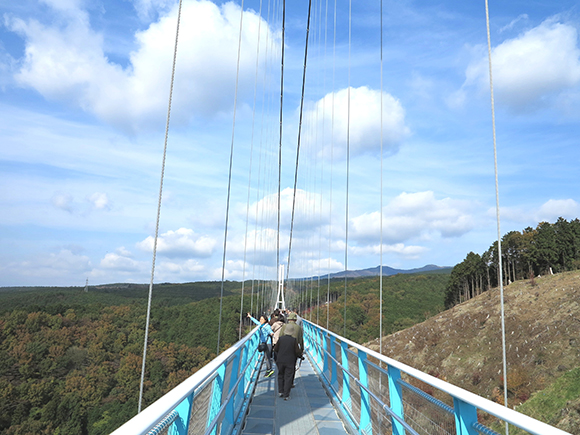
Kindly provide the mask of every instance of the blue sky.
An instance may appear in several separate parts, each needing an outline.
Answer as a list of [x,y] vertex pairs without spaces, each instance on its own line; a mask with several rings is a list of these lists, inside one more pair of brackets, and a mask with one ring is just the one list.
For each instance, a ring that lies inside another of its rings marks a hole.
[[[26,0],[2,3],[0,25],[0,286],[41,285],[75,285],[149,281],[178,3],[172,0]],[[470,251],[483,253],[496,237],[493,150],[484,1],[468,2],[385,1],[383,19],[383,264],[406,269],[432,264],[452,267]],[[334,36],[334,0],[313,1],[295,224],[292,243],[291,276],[309,276],[345,268],[347,100],[350,79],[350,155],[348,229],[348,269],[378,266],[380,238],[380,124],[381,102],[379,2],[353,2],[350,56],[348,41],[348,2],[338,1]],[[580,194],[578,183],[580,120],[580,14],[575,1],[490,2],[502,234],[562,217],[569,219],[580,217]],[[156,272],[156,282],[216,281],[221,276],[229,155],[231,145],[240,13],[240,3],[184,0],[169,134]],[[244,2],[226,270],[226,279],[275,278],[275,249],[279,91],[280,1],[262,0]],[[287,258],[308,1],[287,1],[282,187],[281,259]]]

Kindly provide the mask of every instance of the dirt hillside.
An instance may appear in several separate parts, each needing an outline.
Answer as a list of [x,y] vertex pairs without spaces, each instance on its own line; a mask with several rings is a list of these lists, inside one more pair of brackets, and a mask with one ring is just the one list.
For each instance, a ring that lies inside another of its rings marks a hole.
[[[575,271],[528,280],[516,282],[504,287],[508,376],[508,401],[511,408],[528,400],[533,394],[553,384],[557,378],[580,365],[580,271]],[[383,354],[494,401],[503,403],[503,387],[501,345],[500,301],[498,289],[494,289],[433,317],[420,324],[383,338]],[[366,345],[375,351],[379,348],[378,339]]]

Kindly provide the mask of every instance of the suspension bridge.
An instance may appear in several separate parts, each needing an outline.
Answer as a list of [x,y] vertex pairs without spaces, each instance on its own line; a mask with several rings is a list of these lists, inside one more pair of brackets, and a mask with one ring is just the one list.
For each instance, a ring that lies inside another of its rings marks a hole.
[[[220,354],[221,318],[221,304],[226,261],[228,222],[238,83],[237,77],[232,135],[222,274],[222,293],[218,331],[217,357],[167,394],[143,410],[115,431],[113,435],[130,434],[194,434],[205,435],[224,434],[364,434],[425,435],[429,434],[496,435],[512,426],[535,435],[561,435],[565,432],[441,380],[351,341],[329,329],[306,319],[299,319],[304,331],[305,358],[298,368],[290,402],[278,397],[277,378],[266,376],[265,354],[258,351],[261,326],[256,327],[242,339],[242,310],[240,310],[240,340]],[[305,44],[298,135],[287,260],[284,264],[280,257],[280,229],[281,153],[275,163],[278,167],[277,204],[276,259],[278,279],[269,296],[261,299],[273,302],[259,307],[265,310],[285,307],[284,286],[290,275],[292,244],[297,195],[308,50],[312,6],[309,0]],[[281,61],[280,78],[279,149],[282,145],[283,113],[285,2],[275,4],[268,16],[280,18],[281,43],[276,52]],[[347,89],[346,166],[345,271],[348,266],[348,244],[350,108],[350,69]],[[164,172],[163,168],[161,178],[143,358],[141,389],[142,394],[156,253]],[[381,129],[381,218],[380,263],[382,266],[382,158],[383,154],[382,27],[382,1],[380,6],[381,22]],[[242,1],[238,53],[238,72],[240,60],[244,8]],[[165,165],[171,104],[170,96],[163,161]],[[178,17],[174,54],[173,75],[175,71],[180,21]],[[320,1],[318,9],[319,24],[327,20]],[[419,385],[428,385],[436,391],[428,395]],[[382,269],[381,265],[380,293],[382,323]],[[506,376],[504,376],[505,404],[507,400]],[[349,14],[349,63],[351,18]],[[257,84],[254,93],[254,112],[256,107]],[[251,190],[248,186],[248,216]],[[336,0],[334,6],[334,22],[336,27]],[[503,282],[500,262],[500,288]],[[506,373],[505,359],[501,372]],[[259,69],[256,57],[256,79]],[[496,160],[496,196],[497,192],[497,164]],[[493,89],[491,85],[493,119]],[[489,46],[489,18],[487,13]],[[318,41],[323,41],[319,30]],[[246,235],[249,221],[246,217]],[[344,313],[346,322],[346,296]],[[325,7],[328,14],[328,0]]]

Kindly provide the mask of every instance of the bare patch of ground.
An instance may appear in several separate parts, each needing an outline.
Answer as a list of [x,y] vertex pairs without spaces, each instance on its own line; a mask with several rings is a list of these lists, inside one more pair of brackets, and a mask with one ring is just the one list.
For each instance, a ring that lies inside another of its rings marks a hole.
[[[562,374],[580,365],[580,271],[574,271],[551,276],[516,282],[504,287],[507,363],[508,405],[513,407],[525,402],[532,394],[549,386]],[[500,313],[500,293],[498,288],[485,293],[412,327],[383,338],[383,354],[496,402],[503,403],[502,345]],[[378,339],[365,345],[378,352]]]

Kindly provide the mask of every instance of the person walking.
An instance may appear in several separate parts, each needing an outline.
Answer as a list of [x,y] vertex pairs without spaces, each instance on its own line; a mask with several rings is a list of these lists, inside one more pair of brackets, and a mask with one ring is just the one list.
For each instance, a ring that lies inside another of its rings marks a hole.
[[288,323],[283,326],[280,331],[280,335],[274,349],[277,355],[276,363],[278,370],[278,384],[279,396],[287,400],[289,399],[290,391],[293,385],[295,373],[295,366],[298,358],[302,358],[304,349],[302,328],[296,324],[297,317],[296,313],[290,313],[288,317]]
[[257,325],[261,326],[259,331],[260,335],[260,344],[265,343],[265,351],[266,362],[267,366],[266,377],[270,377],[274,374],[274,370],[272,368],[272,340],[274,333],[267,320],[266,315],[261,315],[260,321],[256,320],[250,313],[247,313],[247,317],[251,319]]
[[294,312],[288,314],[288,323],[284,324],[280,329],[279,336],[290,335],[294,337],[298,342],[298,344],[302,353],[304,349],[303,334],[302,327],[297,323],[298,315]]
[[[279,312],[274,317],[275,312],[272,317],[273,323],[271,320],[271,328],[274,334],[272,340],[273,347],[275,347],[277,343],[278,339],[280,335],[280,331],[284,325],[284,318],[282,314],[279,310],[275,310]],[[276,352],[274,350],[274,360],[278,359],[277,358]]]

